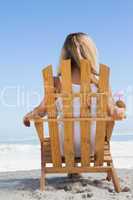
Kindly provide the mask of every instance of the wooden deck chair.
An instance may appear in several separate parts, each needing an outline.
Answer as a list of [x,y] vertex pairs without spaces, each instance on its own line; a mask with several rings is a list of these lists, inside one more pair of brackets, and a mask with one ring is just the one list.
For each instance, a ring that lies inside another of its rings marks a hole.
[[[116,193],[121,191],[119,183],[119,179],[113,165],[113,161],[111,156],[110,147],[109,141],[111,136],[114,123],[111,117],[108,116],[107,111],[107,104],[109,92],[109,68],[105,65],[101,64],[100,68],[98,84],[97,85],[98,89],[97,93],[93,93],[90,88],[91,78],[91,68],[90,63],[86,60],[81,60],[81,83],[80,88],[81,88],[79,93],[72,93],[71,68],[71,64],[70,60],[63,60],[61,67],[62,89],[60,93],[55,93],[54,87],[52,67],[51,65],[42,70],[43,75],[46,104],[48,118],[33,119],[40,140],[41,146],[41,172],[40,187],[41,191],[45,191],[45,177],[47,173],[91,173],[107,173],[108,180],[112,179]],[[73,123],[76,121],[80,121],[81,143],[81,153],[80,157],[76,157],[74,149],[73,128]],[[95,151],[94,157],[90,153],[90,129],[91,121],[96,121]],[[60,148],[58,130],[58,121],[63,121],[64,125],[64,155],[62,158]],[[72,100],[75,96],[80,97],[80,118],[73,118],[72,105]],[[88,106],[87,101],[90,101],[91,96],[95,96],[97,100],[97,110],[96,117],[92,117],[90,112],[88,112]],[[63,110],[64,114],[63,118],[57,118],[56,108],[55,103],[55,97],[62,97],[63,101]],[[46,138],[45,133],[43,126],[45,122],[48,122],[49,132],[49,136],[50,137]],[[77,167],[76,163],[80,163]],[[52,165],[46,165],[50,163]]]

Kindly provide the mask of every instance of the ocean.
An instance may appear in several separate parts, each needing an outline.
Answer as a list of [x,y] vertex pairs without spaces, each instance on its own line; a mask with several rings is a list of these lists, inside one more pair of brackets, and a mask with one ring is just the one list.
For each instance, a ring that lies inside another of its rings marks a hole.
[[[35,138],[32,137],[28,139],[27,138],[23,138],[15,140],[16,139],[12,140],[10,139],[8,140],[9,139],[4,140],[6,139],[1,139],[0,141],[0,145],[3,144],[28,144],[35,145],[39,144],[39,141],[37,137]],[[125,142],[129,141],[133,141],[133,134],[114,134],[112,137],[112,141],[125,141]]]
[[[40,145],[38,139],[39,138],[32,138],[30,139],[13,140],[9,140],[3,141],[5,140],[0,140],[0,172],[12,171],[25,170],[40,169]],[[112,138],[111,143],[111,149],[112,155],[114,162],[115,167],[120,168],[133,168],[133,135],[131,134],[124,134],[122,135],[118,134],[114,134]]]

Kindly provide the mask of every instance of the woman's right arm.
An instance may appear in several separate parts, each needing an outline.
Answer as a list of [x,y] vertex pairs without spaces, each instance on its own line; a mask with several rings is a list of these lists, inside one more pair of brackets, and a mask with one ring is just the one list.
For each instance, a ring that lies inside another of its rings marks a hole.
[[[43,117],[45,116],[47,112],[46,105],[46,98],[43,98],[43,99],[40,104],[40,105],[35,108],[34,109],[34,110],[28,113],[24,116],[23,121],[24,125],[28,127],[30,126],[30,119],[32,118]],[[59,77],[53,77],[54,81],[54,83],[55,93],[59,93],[61,89],[61,86]]]
[[30,120],[31,118],[44,117],[45,116],[47,111],[46,112],[46,108],[45,97],[41,102],[39,106],[35,107],[34,110],[26,114],[23,119],[23,122],[25,126],[30,127]]

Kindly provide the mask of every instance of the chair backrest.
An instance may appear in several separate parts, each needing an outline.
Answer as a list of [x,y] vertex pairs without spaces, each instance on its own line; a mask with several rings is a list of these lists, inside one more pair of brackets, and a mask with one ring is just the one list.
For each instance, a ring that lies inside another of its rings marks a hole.
[[[57,120],[63,120],[64,124],[64,153],[65,163],[67,167],[75,167],[74,137],[73,139],[73,125],[74,121],[79,120],[80,122],[81,144],[81,154],[80,158],[81,166],[86,166],[90,165],[91,161],[90,150],[90,141],[91,121],[96,121],[95,151],[94,162],[96,166],[102,165],[104,160],[104,147],[106,131],[106,124],[109,119],[107,112],[107,107],[109,91],[109,69],[107,66],[100,64],[99,77],[97,81],[97,85],[98,91],[95,93],[91,92],[91,67],[90,63],[86,60],[81,60],[81,66],[80,70],[81,76],[80,93],[72,93],[71,67],[71,63],[70,60],[63,60],[61,66],[62,89],[60,93],[55,93],[52,66],[49,66],[43,70],[44,85],[46,104],[48,115],[49,132],[51,144],[52,162],[54,167],[62,167],[62,160],[59,141],[58,125]],[[63,100],[63,111],[64,117],[61,119],[57,119],[56,107],[55,102],[55,97],[59,97],[57,96],[61,96]],[[80,97],[80,118],[73,117],[72,100],[76,96]],[[97,108],[96,117],[92,117],[90,112],[88,112],[89,107],[88,106],[88,102],[92,99],[90,98],[95,96],[97,100]]]

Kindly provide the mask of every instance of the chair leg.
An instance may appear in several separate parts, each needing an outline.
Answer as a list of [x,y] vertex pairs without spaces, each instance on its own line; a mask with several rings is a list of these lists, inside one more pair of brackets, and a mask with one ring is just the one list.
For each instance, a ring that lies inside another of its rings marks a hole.
[[44,146],[42,142],[41,144],[41,172],[40,185],[40,190],[43,192],[45,189],[45,168],[44,155]]
[[41,172],[40,185],[40,190],[43,192],[45,189],[45,177],[44,172]]
[[120,184],[119,177],[118,177],[115,169],[113,165],[112,167],[111,172],[112,179],[114,186],[115,190],[117,193],[121,192]]
[[111,180],[111,173],[109,172],[107,172],[107,176],[106,179],[109,183]]
[[34,123],[37,132],[40,139],[41,145],[41,171],[40,186],[40,190],[43,191],[45,190],[45,169],[44,154],[44,143],[43,145],[44,137],[43,126],[43,122],[35,122],[35,125]]
[[[110,182],[112,177],[111,174],[110,170],[109,172],[108,170],[106,180]],[[110,166],[110,163],[107,163],[107,166]]]

